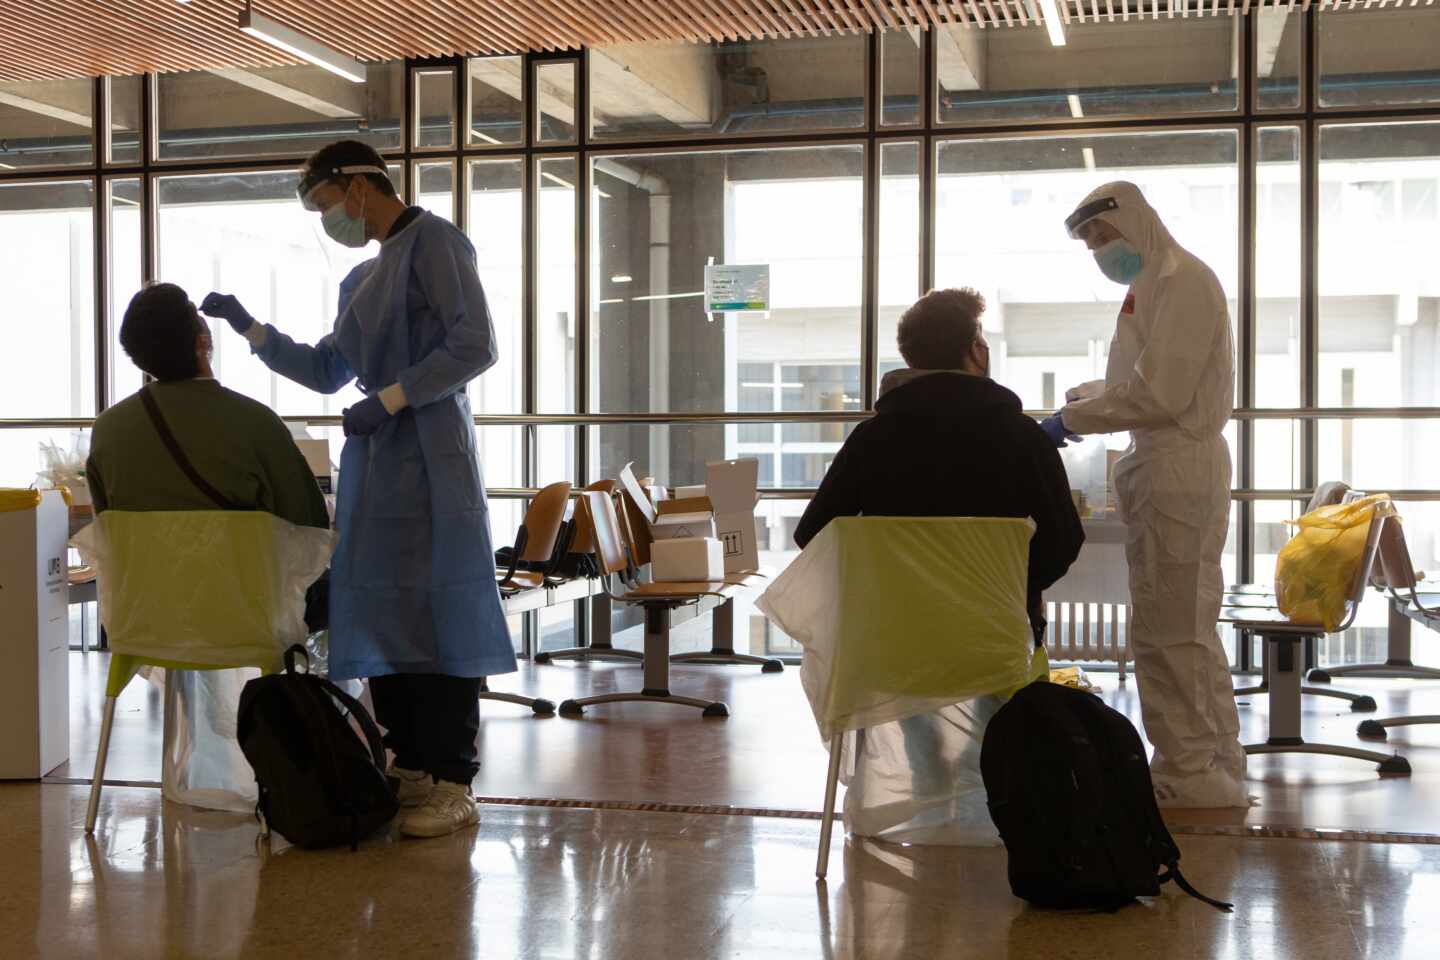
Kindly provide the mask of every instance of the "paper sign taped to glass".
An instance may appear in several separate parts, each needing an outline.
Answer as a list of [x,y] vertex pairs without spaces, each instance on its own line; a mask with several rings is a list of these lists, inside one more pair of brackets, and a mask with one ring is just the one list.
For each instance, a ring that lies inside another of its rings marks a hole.
[[770,268],[769,264],[753,265],[706,264],[704,271],[705,309],[706,313],[733,311],[746,311],[762,312],[770,310]]

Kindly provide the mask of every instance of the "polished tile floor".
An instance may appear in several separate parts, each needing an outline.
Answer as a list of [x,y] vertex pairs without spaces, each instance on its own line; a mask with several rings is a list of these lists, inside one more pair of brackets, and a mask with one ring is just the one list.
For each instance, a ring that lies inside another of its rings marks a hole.
[[1379,960],[1435,957],[1440,939],[1440,846],[1220,837],[1183,837],[1184,867],[1196,886],[1237,901],[1229,917],[1171,891],[1108,916],[1031,910],[1008,893],[1001,850],[849,843],[834,848],[828,884],[817,886],[812,876],[818,824],[776,818],[485,806],[480,827],[440,840],[406,842],[377,836],[356,853],[256,847],[255,827],[247,818],[166,805],[155,788],[109,788],[95,841],[83,836],[85,788],[58,784],[0,784],[0,842],[6,852],[0,954],[15,958],[479,958],[579,960],[706,960],[710,958],[889,960],[1152,957],[1167,960]]
[[[729,702],[730,719],[705,719],[694,709],[662,704],[629,704],[592,708],[582,719],[536,718],[525,708],[490,702],[482,704],[481,773],[474,786],[478,794],[492,798],[561,799],[617,805],[662,803],[818,812],[822,801],[826,754],[820,744],[794,667],[779,675],[763,675],[754,667],[685,666],[673,669],[673,689]],[[1415,771],[1410,778],[1379,778],[1371,764],[1312,756],[1251,758],[1250,787],[1261,803],[1247,813],[1185,812],[1171,818],[1180,825],[1251,826],[1440,835],[1440,725],[1393,730],[1389,748],[1404,751]],[[1379,713],[1354,715],[1338,700],[1305,698],[1307,737],[1356,745],[1355,726],[1362,717],[1410,713],[1440,713],[1440,683],[1349,680],[1336,686],[1376,696]],[[160,769],[160,699],[149,685],[138,680],[127,689],[118,711],[108,776],[115,780],[157,781]],[[623,664],[523,666],[520,673],[494,679],[493,688],[547,697],[552,700],[641,686],[640,669]],[[72,761],[56,772],[59,777],[88,778],[92,769],[106,664],[104,654],[72,654]],[[1114,675],[1096,674],[1107,700],[1139,722],[1134,679],[1121,689]],[[1245,739],[1263,740],[1268,704],[1264,695],[1240,700]]]

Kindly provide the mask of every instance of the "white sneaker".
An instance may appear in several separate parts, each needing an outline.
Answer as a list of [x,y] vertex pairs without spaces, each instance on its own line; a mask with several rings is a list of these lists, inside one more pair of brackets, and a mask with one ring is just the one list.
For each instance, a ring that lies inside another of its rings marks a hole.
[[387,775],[397,781],[397,798],[402,808],[411,808],[420,806],[427,800],[435,785],[433,778],[423,771],[411,770],[392,765]]
[[436,783],[424,804],[402,815],[399,827],[401,835],[413,837],[438,837],[447,835],[477,823],[479,819],[479,806],[471,794],[468,786],[444,781]]

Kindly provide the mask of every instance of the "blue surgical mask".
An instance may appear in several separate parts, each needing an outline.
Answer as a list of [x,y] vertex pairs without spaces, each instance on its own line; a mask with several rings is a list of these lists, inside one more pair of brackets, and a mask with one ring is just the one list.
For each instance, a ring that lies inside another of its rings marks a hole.
[[1142,271],[1143,263],[1141,254],[1124,239],[1118,238],[1105,244],[1094,252],[1093,256],[1099,268],[1105,276],[1114,282],[1127,285],[1131,284]]
[[362,215],[354,218],[348,214],[343,200],[324,211],[322,215],[322,226],[328,236],[339,244],[353,248],[363,248],[367,242],[365,221],[363,217],[363,199],[362,203]]

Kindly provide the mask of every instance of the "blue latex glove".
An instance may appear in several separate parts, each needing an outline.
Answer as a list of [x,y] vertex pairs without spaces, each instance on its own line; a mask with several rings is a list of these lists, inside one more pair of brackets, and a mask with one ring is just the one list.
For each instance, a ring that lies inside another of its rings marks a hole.
[[201,312],[209,316],[226,320],[237,333],[244,335],[256,321],[233,295],[211,292],[205,297],[200,306]]
[[379,430],[391,415],[377,395],[370,395],[355,405],[342,410],[342,428],[345,436],[367,436]]
[[1082,442],[1082,438],[1068,430],[1063,421],[1061,414],[1058,413],[1040,422],[1040,427],[1055,444],[1057,448],[1063,448],[1067,446],[1067,441],[1074,442]]

